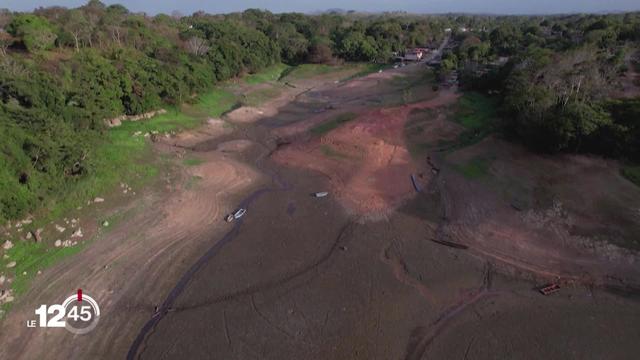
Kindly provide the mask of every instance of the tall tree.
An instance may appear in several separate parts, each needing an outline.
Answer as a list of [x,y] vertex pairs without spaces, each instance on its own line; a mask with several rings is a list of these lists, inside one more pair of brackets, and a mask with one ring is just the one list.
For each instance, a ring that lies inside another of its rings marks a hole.
[[70,33],[74,40],[75,48],[76,52],[80,50],[80,42],[86,39],[88,41],[91,35],[91,27],[83,11],[79,9],[74,9],[65,13],[62,25],[65,30]]
[[8,33],[3,31],[0,31],[0,56],[4,56],[3,57],[7,55],[7,50],[14,40],[12,36]]
[[49,22],[44,18],[30,14],[22,14],[13,18],[7,29],[9,33],[18,38],[21,39],[27,49],[32,52],[35,51],[48,49],[52,47],[57,36],[54,32],[53,28]]

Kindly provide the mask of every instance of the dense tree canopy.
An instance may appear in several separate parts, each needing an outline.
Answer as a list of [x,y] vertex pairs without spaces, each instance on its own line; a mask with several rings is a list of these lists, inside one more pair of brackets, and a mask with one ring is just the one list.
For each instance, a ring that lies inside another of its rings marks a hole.
[[47,19],[31,14],[20,14],[22,15],[15,16],[8,25],[7,32],[15,37],[19,38],[27,49],[30,51],[46,50],[52,48],[57,37],[52,26]]
[[[457,36],[458,45],[455,50],[458,57],[457,67],[462,70],[464,85],[482,91],[501,94],[504,131],[536,149],[548,152],[567,151],[588,151],[640,160],[633,134],[638,125],[627,117],[639,110],[637,101],[620,100],[611,104],[608,99],[615,97],[621,74],[637,66],[640,54],[638,41],[640,18],[638,14],[618,15],[580,15],[539,18],[535,17],[511,17],[491,19],[480,28]],[[454,66],[445,55],[444,68]],[[509,60],[505,64],[500,59]]]

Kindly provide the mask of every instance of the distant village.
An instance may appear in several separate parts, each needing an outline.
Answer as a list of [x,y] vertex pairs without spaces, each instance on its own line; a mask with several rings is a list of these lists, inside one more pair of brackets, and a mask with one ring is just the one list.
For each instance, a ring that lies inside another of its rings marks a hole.
[[[460,45],[458,41],[454,40],[452,35],[450,39],[442,48],[438,49],[436,45],[429,44],[424,47],[420,47],[410,48],[401,53],[399,52],[393,54],[396,65],[394,67],[404,66],[407,62],[423,62],[428,66],[436,69],[441,66],[443,54],[453,50]],[[476,76],[480,76],[487,73],[493,69],[502,67],[509,61],[509,57],[500,56],[493,61],[487,64],[469,64],[470,68],[466,69],[472,72]],[[459,79],[459,72],[455,70],[446,74],[441,81],[441,85],[446,86],[458,85]],[[475,30],[467,27],[459,27],[457,30],[458,33],[466,33]],[[445,33],[452,34],[453,28],[444,28]],[[487,28],[477,29],[477,31],[486,32]]]

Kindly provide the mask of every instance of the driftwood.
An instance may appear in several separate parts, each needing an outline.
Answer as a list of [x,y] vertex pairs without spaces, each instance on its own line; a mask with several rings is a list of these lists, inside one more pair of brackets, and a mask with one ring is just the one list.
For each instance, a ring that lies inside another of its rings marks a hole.
[[447,241],[445,240],[431,239],[431,241],[443,245],[458,249],[462,249],[464,250],[468,249],[468,246],[463,244]]

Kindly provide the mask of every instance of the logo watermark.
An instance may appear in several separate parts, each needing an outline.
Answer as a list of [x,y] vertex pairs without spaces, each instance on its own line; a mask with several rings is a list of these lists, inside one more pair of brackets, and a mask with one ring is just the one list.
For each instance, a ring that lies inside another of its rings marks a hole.
[[36,320],[27,320],[27,327],[36,328],[36,327],[49,328],[65,328],[71,333],[79,335],[88,333],[96,327],[99,321],[100,315],[100,310],[96,301],[91,297],[83,293],[82,289],[78,289],[77,293],[64,300],[62,304],[47,305],[43,304],[35,310]]

